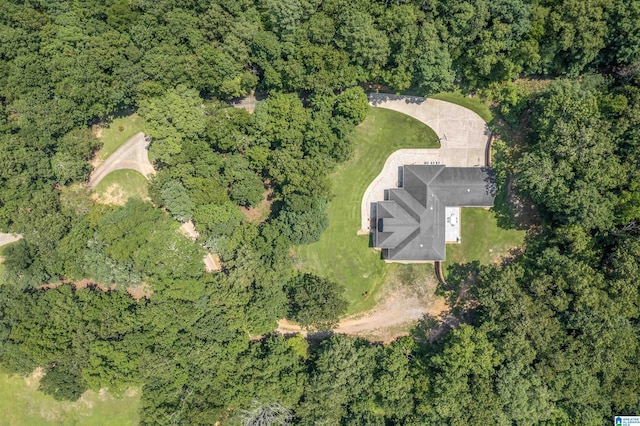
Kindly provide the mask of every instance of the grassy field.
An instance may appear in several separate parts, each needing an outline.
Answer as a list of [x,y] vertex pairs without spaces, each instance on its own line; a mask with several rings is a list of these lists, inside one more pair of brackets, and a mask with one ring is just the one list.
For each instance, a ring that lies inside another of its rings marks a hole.
[[430,98],[450,102],[467,108],[479,115],[484,120],[488,123],[493,120],[493,115],[488,105],[483,101],[477,97],[471,98],[458,92],[443,92],[428,97]]
[[461,244],[448,244],[446,250],[447,260],[443,263],[445,278],[449,266],[455,263],[464,263],[476,260],[483,264],[491,264],[508,254],[510,249],[523,245],[525,231],[512,229],[503,229],[498,227],[495,212],[479,208],[463,208],[461,215]]
[[129,198],[136,197],[143,199],[148,199],[148,181],[143,175],[136,171],[128,169],[114,171],[105,176],[96,187],[94,191],[97,196],[99,201],[108,204],[124,204]]
[[[144,120],[135,113],[128,116],[116,118],[106,126],[101,129],[100,139],[103,144],[98,154],[99,159],[104,160],[110,156],[113,152],[131,137],[137,133],[144,130],[145,125]],[[120,130],[120,126],[123,126],[123,131]]]
[[38,386],[38,380],[32,377],[26,379],[18,376],[10,376],[0,371],[0,413],[2,413],[0,424],[12,426],[89,425],[114,426],[135,425],[139,423],[139,390],[135,388],[130,388],[122,399],[116,399],[107,393],[100,395],[92,391],[88,391],[76,402],[60,402],[37,390]]
[[[296,258],[302,269],[330,278],[346,286],[346,297],[350,304],[348,313],[355,313],[372,308],[375,303],[375,295],[385,281],[391,280],[401,274],[403,268],[414,269],[409,265],[386,264],[381,260],[379,252],[369,247],[369,237],[355,235],[360,227],[360,211],[362,197],[367,187],[382,169],[385,161],[392,152],[402,148],[438,148],[439,144],[436,134],[429,127],[410,117],[394,111],[378,108],[373,108],[364,122],[356,128],[355,151],[353,158],[341,166],[332,176],[333,191],[334,197],[328,205],[329,228],[324,232],[320,241],[311,245],[296,247]],[[420,268],[430,273],[432,268]]]

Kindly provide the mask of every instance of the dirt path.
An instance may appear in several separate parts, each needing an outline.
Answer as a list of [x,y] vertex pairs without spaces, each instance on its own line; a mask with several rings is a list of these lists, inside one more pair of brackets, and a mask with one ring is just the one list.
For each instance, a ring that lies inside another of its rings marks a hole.
[[261,102],[265,100],[268,96],[266,92],[255,92],[250,94],[243,98],[239,98],[233,99],[229,101],[229,105],[235,108],[245,109],[250,113],[254,112],[257,105]]
[[198,238],[200,234],[199,233],[195,228],[195,227],[194,223],[190,220],[186,222],[185,222],[180,226],[179,231],[184,235],[193,241],[194,241]]
[[204,257],[203,260],[205,267],[206,272],[218,272],[222,270],[222,265],[221,265],[219,256],[211,253],[207,253]]
[[249,95],[241,99],[237,99],[229,103],[235,108],[246,109],[248,112],[253,113],[255,108],[259,101],[255,95]]
[[[90,286],[104,292],[115,291],[116,287],[115,285],[107,286],[97,282],[92,279],[84,279],[74,282],[60,281],[41,285],[36,289],[43,290],[53,289],[65,285],[70,285],[76,289],[84,289]],[[149,299],[153,293],[153,290],[144,282],[134,287],[128,287],[124,290],[135,300],[138,301],[143,298]]]
[[[449,310],[443,298],[434,295],[435,285],[435,278],[431,277],[425,282],[415,281],[409,284],[397,284],[382,294],[380,303],[373,310],[344,318],[333,332],[355,336],[365,337],[373,340],[387,342],[408,334],[408,328],[426,315],[438,317]],[[281,333],[300,333],[306,336],[306,331],[299,326],[284,319],[279,322],[277,331]]]
[[148,143],[145,138],[145,133],[139,132],[128,140],[95,169],[91,175],[89,184],[89,188],[93,189],[106,175],[113,171],[123,169],[132,169],[137,171],[146,177],[156,172],[149,160],[147,147]]
[[[218,272],[222,270],[222,266],[218,255],[208,252],[203,258],[203,263],[204,263],[206,272]],[[196,241],[200,234],[195,228],[194,223],[190,220],[183,223],[178,231],[193,241]]]

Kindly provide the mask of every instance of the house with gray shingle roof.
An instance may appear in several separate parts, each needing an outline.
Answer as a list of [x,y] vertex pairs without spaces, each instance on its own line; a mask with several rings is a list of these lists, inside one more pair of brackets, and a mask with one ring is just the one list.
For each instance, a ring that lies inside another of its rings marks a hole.
[[375,216],[373,233],[373,246],[382,250],[383,259],[392,262],[411,262],[442,261],[446,258],[445,243],[450,242],[459,242],[459,207],[490,207],[494,205],[495,191],[495,184],[490,168],[466,167],[447,167],[443,165],[404,165],[401,170],[398,188],[385,190],[385,199],[375,203]]

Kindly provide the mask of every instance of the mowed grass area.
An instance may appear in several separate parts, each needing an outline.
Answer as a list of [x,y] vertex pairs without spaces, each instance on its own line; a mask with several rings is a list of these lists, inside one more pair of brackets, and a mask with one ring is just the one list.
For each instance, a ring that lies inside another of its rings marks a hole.
[[[140,131],[144,131],[145,125],[144,120],[135,113],[124,117],[116,118],[101,129],[101,134],[99,139],[102,141],[102,146],[98,153],[98,158],[103,161],[108,157],[131,137]],[[120,129],[121,125],[123,128],[122,132]]]
[[450,102],[467,108],[479,115],[482,119],[488,123],[492,121],[493,117],[493,114],[487,103],[477,97],[472,98],[461,93],[457,92],[442,92],[428,97],[430,98]]
[[[372,308],[375,303],[375,295],[386,281],[394,280],[402,268],[415,269],[410,265],[387,264],[381,260],[380,252],[369,247],[369,236],[356,236],[360,226],[360,212],[362,198],[367,187],[380,172],[388,156],[394,151],[404,148],[439,148],[439,142],[437,136],[433,130],[419,121],[401,113],[380,108],[372,108],[364,122],[357,127],[354,143],[355,151],[352,159],[339,167],[332,176],[333,192],[334,197],[328,205],[329,227],[323,234],[320,241],[311,245],[295,247],[296,257],[302,270],[332,279],[346,287],[345,295],[350,304],[348,314],[355,313]],[[424,267],[425,273],[431,273],[432,268]]]
[[511,229],[503,229],[498,226],[496,217],[493,211],[480,208],[462,208],[461,213],[461,244],[448,244],[446,248],[447,260],[443,263],[445,278],[451,265],[458,263],[465,263],[478,260],[481,264],[489,264],[494,263],[509,254],[509,250],[523,245],[526,232],[521,230]]
[[57,401],[53,398],[37,390],[39,384],[37,379],[30,377],[26,379],[18,376],[10,376],[0,371],[0,413],[2,413],[0,424],[9,426],[92,425],[111,426],[137,425],[139,421],[138,411],[140,403],[139,388],[130,388],[122,399],[117,399],[107,393],[102,395],[92,391],[86,391],[79,400],[74,402]]
[[99,182],[94,191],[100,201],[109,204],[124,204],[129,198],[136,197],[143,199],[149,199],[148,186],[148,181],[143,175],[136,171],[128,169],[123,169],[114,171],[105,176],[102,181]]

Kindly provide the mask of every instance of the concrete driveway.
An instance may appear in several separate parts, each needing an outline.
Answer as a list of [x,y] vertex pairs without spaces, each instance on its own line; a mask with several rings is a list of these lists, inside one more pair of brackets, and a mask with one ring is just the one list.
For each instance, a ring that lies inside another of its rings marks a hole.
[[108,174],[113,171],[123,169],[132,169],[139,172],[146,177],[156,172],[149,160],[147,147],[149,143],[146,141],[144,133],[140,132],[129,139],[112,154],[98,167],[93,172],[90,178],[89,187],[92,189]]
[[18,234],[10,233],[0,233],[0,247],[18,241],[22,238],[22,235]]
[[363,196],[361,208],[361,228],[357,234],[365,235],[369,233],[371,204],[384,199],[384,190],[398,187],[398,168],[404,165],[419,164],[443,164],[448,166],[469,167],[482,167],[487,165],[485,161],[487,148],[491,134],[485,121],[473,111],[458,105],[443,101],[418,97],[383,94],[369,94],[369,102],[371,106],[389,109],[409,115],[432,128],[440,139],[441,147],[437,149],[402,149],[394,152],[387,159],[382,170],[369,186]]

